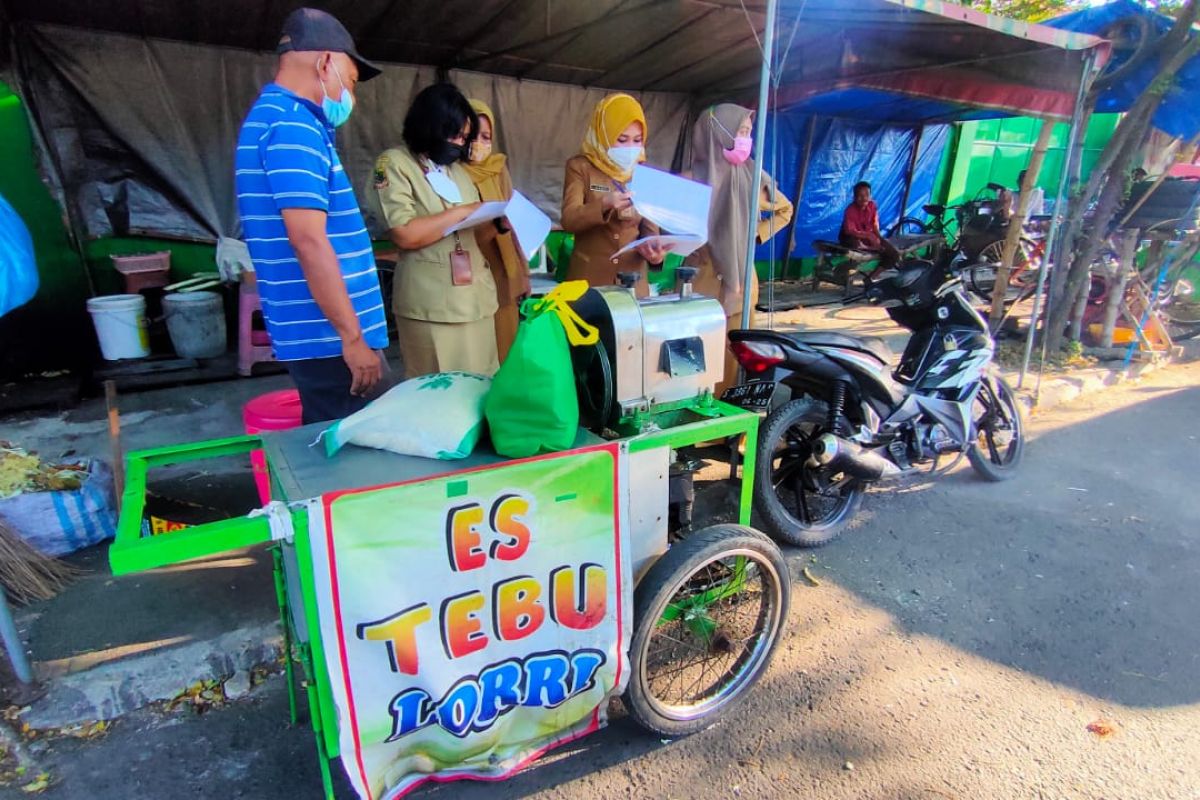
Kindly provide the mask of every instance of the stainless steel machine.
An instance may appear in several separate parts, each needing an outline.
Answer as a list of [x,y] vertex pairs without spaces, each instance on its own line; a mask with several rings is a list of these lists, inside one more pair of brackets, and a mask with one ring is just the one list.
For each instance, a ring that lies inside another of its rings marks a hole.
[[574,354],[581,406],[581,424],[594,430],[675,404],[710,395],[723,376],[726,314],[718,301],[691,292],[696,269],[684,266],[677,270],[679,285],[677,293],[641,299],[634,294],[636,274],[621,274],[622,285],[590,289],[574,306],[584,320],[600,329],[600,342],[596,347],[576,348]]

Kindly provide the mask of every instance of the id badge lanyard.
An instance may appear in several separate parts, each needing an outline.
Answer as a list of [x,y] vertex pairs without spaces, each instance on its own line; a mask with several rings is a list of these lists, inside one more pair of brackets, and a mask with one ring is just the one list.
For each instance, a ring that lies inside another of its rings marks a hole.
[[[450,256],[450,264],[452,285],[457,286],[470,285],[473,281],[470,253],[463,248],[459,231],[453,231],[455,247]],[[458,204],[462,202],[461,192],[455,182],[442,170],[424,169],[425,175],[428,182],[442,202],[444,210],[449,210],[451,203]]]

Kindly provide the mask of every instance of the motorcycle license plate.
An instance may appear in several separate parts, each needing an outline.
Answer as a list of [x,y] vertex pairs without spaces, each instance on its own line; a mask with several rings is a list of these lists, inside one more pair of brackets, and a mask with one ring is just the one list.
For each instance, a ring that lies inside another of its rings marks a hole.
[[759,380],[732,387],[724,391],[721,399],[725,402],[747,409],[762,410],[767,408],[775,389],[775,382],[767,380]]

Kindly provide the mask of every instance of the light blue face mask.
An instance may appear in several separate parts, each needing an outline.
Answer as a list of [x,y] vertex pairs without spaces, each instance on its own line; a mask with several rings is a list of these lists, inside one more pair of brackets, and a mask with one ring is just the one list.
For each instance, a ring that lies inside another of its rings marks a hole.
[[[323,97],[322,104],[322,110],[328,122],[335,127],[339,127],[349,119],[354,106],[353,97],[345,85],[336,67],[331,60],[330,65],[337,76],[342,87],[342,91],[339,100],[334,100],[326,93],[323,81],[321,83]],[[319,60],[318,62],[318,76],[319,74]]]

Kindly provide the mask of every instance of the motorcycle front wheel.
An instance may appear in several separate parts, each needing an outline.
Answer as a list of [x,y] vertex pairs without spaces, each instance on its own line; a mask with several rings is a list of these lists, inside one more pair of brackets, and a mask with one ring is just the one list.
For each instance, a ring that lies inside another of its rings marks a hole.
[[842,473],[833,473],[829,468],[808,466],[814,441],[828,431],[828,409],[825,403],[803,397],[783,405],[768,416],[759,436],[758,457],[754,489],[755,507],[760,513],[768,533],[779,542],[804,547],[813,547],[825,544],[838,536],[859,509],[863,495],[863,483]]
[[1022,460],[1024,443],[1022,414],[1020,404],[1011,388],[1004,379],[997,376],[984,377],[972,409],[974,422],[975,440],[970,443],[967,453],[971,465],[980,476],[989,481],[999,482],[1011,478]]

